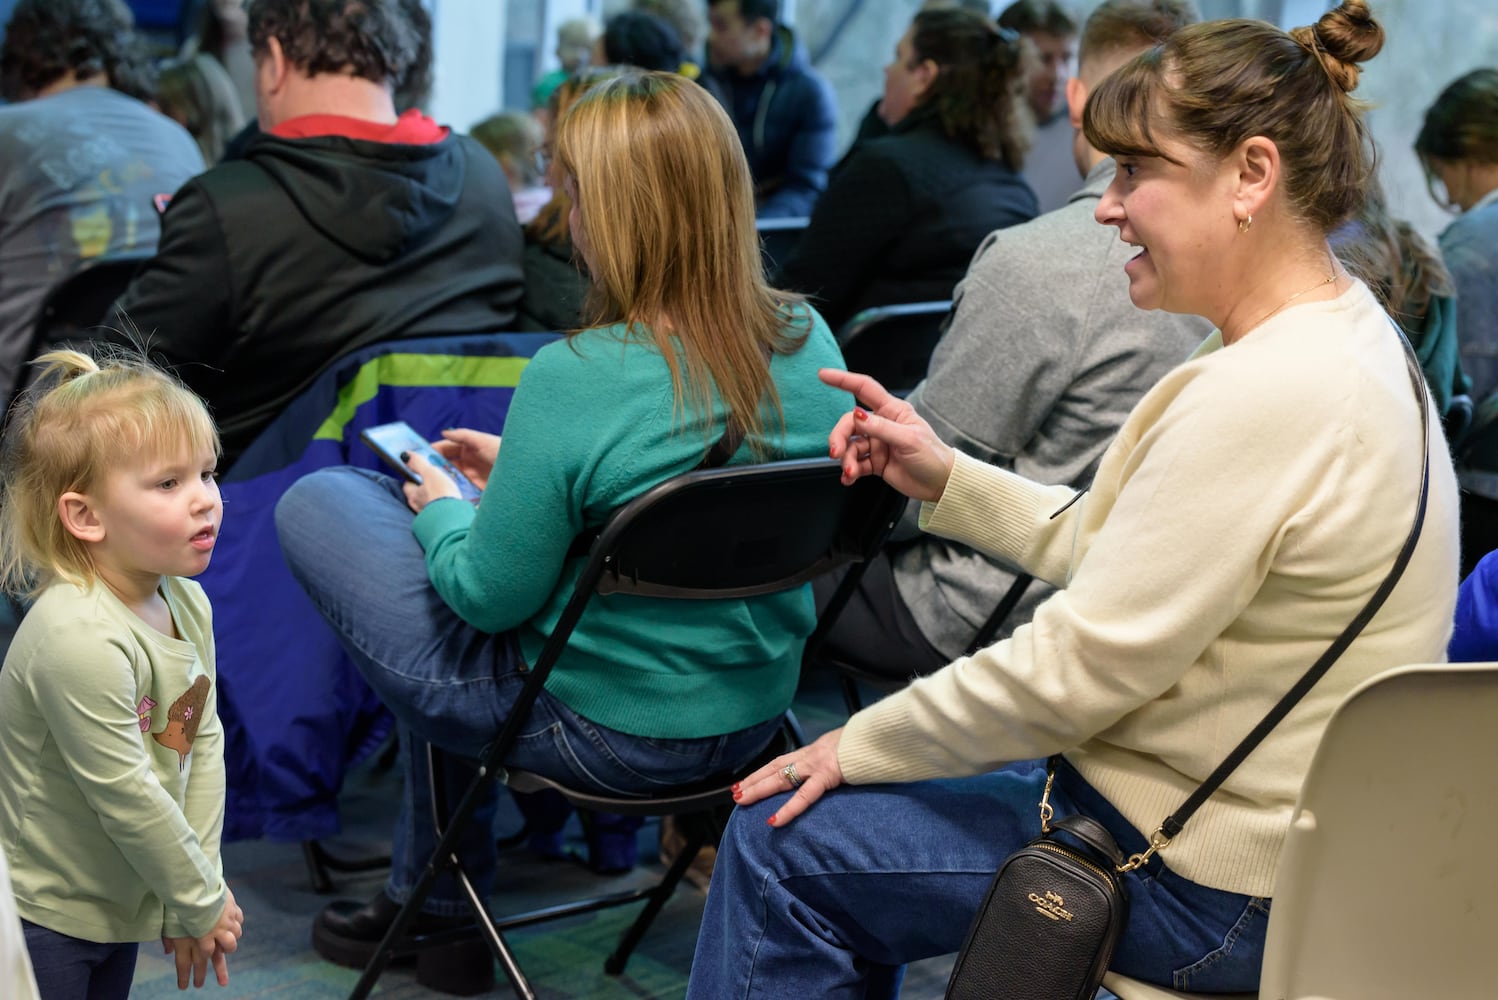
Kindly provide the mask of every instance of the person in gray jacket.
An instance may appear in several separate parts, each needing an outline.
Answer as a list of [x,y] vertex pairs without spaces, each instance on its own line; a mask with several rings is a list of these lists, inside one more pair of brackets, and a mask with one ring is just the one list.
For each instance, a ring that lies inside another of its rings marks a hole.
[[[1134,308],[1123,264],[1138,251],[1092,217],[1115,172],[1114,161],[1088,146],[1079,129],[1087,95],[1109,72],[1198,18],[1190,0],[1107,0],[1092,13],[1082,31],[1079,72],[1066,87],[1078,168],[1086,180],[1066,206],[1031,221],[992,233],[980,246],[962,283],[957,286],[951,323],[932,357],[926,378],[908,399],[946,442],[986,462],[1003,465],[1036,482],[1083,486],[1089,481],[1104,450],[1136,402],[1166,371],[1185,359],[1212,329],[1204,319]],[[883,554],[868,566],[857,592],[826,638],[830,652],[875,673],[899,679],[932,672],[961,656],[1014,580],[1010,570],[967,546],[918,531],[913,504]],[[1051,588],[1033,584],[996,639],[1026,620]],[[828,577],[815,586],[820,608],[829,599],[837,581]]]

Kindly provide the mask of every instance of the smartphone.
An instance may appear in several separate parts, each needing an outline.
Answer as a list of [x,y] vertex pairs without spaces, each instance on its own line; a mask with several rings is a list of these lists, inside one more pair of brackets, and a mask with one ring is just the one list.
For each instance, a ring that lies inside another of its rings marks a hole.
[[408,480],[419,485],[422,480],[400,459],[401,453],[420,454],[454,480],[463,499],[477,503],[483,492],[437,451],[407,423],[398,421],[368,428],[361,433],[361,440]]

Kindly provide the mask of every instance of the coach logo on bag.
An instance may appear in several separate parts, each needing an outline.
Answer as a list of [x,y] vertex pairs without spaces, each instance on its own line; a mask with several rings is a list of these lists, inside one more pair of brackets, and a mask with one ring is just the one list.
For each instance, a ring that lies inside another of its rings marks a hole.
[[1029,894],[1028,899],[1036,905],[1036,911],[1054,921],[1064,920],[1071,921],[1074,915],[1063,907],[1063,897],[1056,893],[1047,891],[1043,897],[1033,892]]

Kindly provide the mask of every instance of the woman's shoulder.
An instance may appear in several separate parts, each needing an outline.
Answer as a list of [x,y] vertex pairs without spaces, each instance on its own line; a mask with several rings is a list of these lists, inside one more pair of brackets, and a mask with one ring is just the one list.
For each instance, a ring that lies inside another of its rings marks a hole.
[[134,646],[128,611],[101,584],[81,585],[58,579],[48,584],[37,597],[18,627],[6,659],[6,669],[25,672],[34,667],[38,676],[45,674],[47,683],[75,683],[79,677],[99,675],[103,669],[116,667],[118,662],[100,653],[109,647],[121,650]]
[[966,144],[947,135],[935,117],[919,121],[906,128],[901,128],[869,139],[860,144],[858,155],[876,159],[885,159],[903,164],[923,162],[935,157],[962,155],[967,158],[976,156]]
[[622,323],[583,329],[552,342],[539,349],[522,371],[520,387],[529,394],[541,388],[559,398],[585,397],[590,400],[627,398],[638,390],[638,383],[653,383],[664,377],[665,363],[648,330],[628,330]]
[[1462,254],[1476,254],[1488,261],[1498,257],[1498,200],[1459,216],[1451,222],[1440,235],[1438,242],[1443,255]]
[[1198,354],[1170,375],[1192,384],[1191,393],[1199,393],[1209,404],[1243,408],[1243,419],[1274,420],[1278,413],[1289,431],[1296,425],[1308,431],[1322,423],[1360,423],[1375,417],[1383,409],[1367,396],[1371,389],[1382,397],[1394,386],[1401,395],[1408,391],[1408,380],[1397,330],[1373,294],[1359,281],[1334,299],[1306,304],[1275,316],[1230,346]]

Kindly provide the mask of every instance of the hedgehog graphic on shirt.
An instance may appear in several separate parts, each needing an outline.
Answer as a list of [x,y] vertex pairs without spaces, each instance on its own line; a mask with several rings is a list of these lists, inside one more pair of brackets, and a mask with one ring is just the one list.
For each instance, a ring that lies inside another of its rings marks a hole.
[[199,675],[191,687],[173,702],[167,713],[167,724],[163,730],[152,737],[159,744],[177,752],[179,757],[179,770],[185,769],[186,756],[191,751],[205,707],[211,683],[206,675]]

